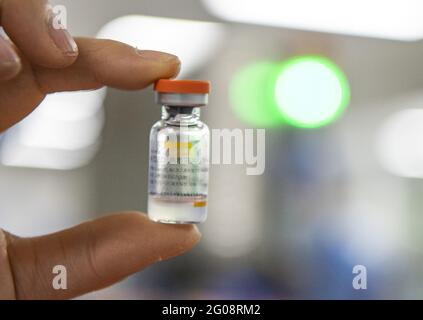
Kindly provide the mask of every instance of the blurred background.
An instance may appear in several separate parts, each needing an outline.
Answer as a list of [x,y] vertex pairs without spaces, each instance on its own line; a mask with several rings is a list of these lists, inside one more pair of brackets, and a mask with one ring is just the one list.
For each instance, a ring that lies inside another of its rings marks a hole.
[[[248,176],[243,165],[215,165],[211,167],[208,221],[200,226],[203,238],[199,246],[185,256],[158,264],[114,286],[81,298],[108,299],[215,299],[291,299],[295,298],[344,299],[423,299],[423,216],[423,20],[417,16],[423,10],[423,3],[416,0],[363,1],[305,0],[157,0],[153,1],[111,0],[62,0],[51,2],[66,9],[68,27],[73,35],[116,39],[140,48],[162,50],[179,55],[183,65],[180,77],[211,80],[213,88],[209,106],[203,110],[202,118],[211,129],[266,128],[266,168],[263,175]],[[147,210],[148,137],[150,128],[160,117],[160,107],[155,105],[152,88],[139,92],[127,92],[108,88],[95,91],[51,95],[26,119],[0,136],[0,226],[21,236],[32,236],[55,231],[107,213],[122,210]],[[354,265],[364,265],[367,269],[367,290],[353,290]]]

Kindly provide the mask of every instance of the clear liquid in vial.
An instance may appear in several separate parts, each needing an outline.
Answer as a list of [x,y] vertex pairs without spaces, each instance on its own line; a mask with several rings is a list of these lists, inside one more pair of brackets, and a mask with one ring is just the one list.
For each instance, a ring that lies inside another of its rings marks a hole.
[[185,197],[170,197],[155,195],[149,195],[148,204],[148,209],[149,217],[156,222],[177,224],[200,223],[205,221],[207,216],[207,196]]

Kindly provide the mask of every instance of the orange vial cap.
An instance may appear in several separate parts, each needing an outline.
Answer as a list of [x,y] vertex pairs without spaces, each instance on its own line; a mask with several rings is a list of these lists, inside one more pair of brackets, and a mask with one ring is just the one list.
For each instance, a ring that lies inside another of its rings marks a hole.
[[208,94],[210,91],[210,82],[206,81],[198,80],[177,80],[165,79],[161,79],[156,81],[153,89],[159,93],[169,93],[190,94]]

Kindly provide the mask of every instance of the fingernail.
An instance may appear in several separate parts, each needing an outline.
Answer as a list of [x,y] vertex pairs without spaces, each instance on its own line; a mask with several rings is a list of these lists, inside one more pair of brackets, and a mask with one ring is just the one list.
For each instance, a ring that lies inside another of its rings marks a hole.
[[158,61],[161,62],[179,62],[179,58],[176,56],[168,53],[157,51],[136,49],[137,54],[141,56],[141,57],[145,59]]
[[55,14],[50,5],[47,8],[47,20],[49,33],[51,38],[55,44],[65,55],[72,56],[76,56],[78,53],[78,49],[77,45],[75,41],[66,28],[61,22],[58,15]]
[[13,49],[9,41],[8,41],[0,35],[0,77],[6,77],[13,76],[19,72],[21,65],[19,56],[17,54]]

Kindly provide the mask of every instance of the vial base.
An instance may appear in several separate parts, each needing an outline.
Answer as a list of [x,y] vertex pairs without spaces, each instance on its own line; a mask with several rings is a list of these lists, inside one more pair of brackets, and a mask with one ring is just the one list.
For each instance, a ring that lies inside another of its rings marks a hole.
[[198,197],[180,198],[168,197],[153,195],[149,195],[148,202],[148,212],[149,218],[156,222],[172,224],[196,224],[204,222],[207,216],[207,200],[206,196]]

